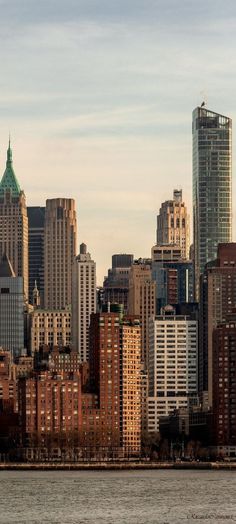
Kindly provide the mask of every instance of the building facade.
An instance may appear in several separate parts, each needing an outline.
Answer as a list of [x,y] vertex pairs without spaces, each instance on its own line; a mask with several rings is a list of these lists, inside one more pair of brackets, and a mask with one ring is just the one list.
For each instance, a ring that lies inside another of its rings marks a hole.
[[7,255],[12,265],[15,276],[23,278],[24,291],[26,299],[28,299],[28,220],[25,194],[21,189],[13,169],[12,150],[9,141],[9,146],[7,152],[7,157],[6,168],[0,183],[0,260],[5,253]]
[[230,447],[234,446],[234,453],[236,450],[236,316],[235,314],[228,317],[227,321],[218,325],[213,331],[213,345],[214,349],[213,362],[213,413],[215,444],[218,446]]
[[103,303],[114,303],[123,304],[124,308],[124,313],[127,314],[128,310],[128,302],[129,284],[129,280],[130,268],[133,262],[133,255],[129,254],[114,254],[112,257],[112,268],[108,270],[108,275],[104,278],[103,289]]
[[236,305],[236,243],[229,243],[225,244],[219,244],[217,254],[217,259],[207,264],[204,272],[200,279],[200,327],[199,332],[200,336],[199,343],[199,391],[203,402],[212,407],[213,368],[214,348],[212,342],[212,337],[213,329],[220,323],[226,320],[228,315],[232,313]]
[[2,346],[4,350],[10,351],[13,358],[19,357],[24,348],[24,319],[25,299],[23,277],[16,277],[7,255],[3,255],[0,265],[0,346]]
[[30,330],[31,344],[31,349],[32,355],[43,346],[47,346],[51,348],[55,346],[60,348],[69,346],[71,343],[71,312],[69,309],[65,310],[49,310],[35,309],[30,315],[30,321],[31,325]]
[[116,254],[112,255],[112,269],[117,268],[129,268],[133,263],[134,256],[131,254]]
[[175,244],[181,247],[181,255],[183,259],[188,259],[189,257],[190,238],[189,225],[189,217],[186,206],[182,199],[182,190],[177,190],[175,189],[173,193],[173,200],[168,200],[162,203],[157,218],[157,244]]
[[91,316],[90,336],[91,344],[90,362],[91,378],[91,386],[94,392],[98,397],[98,402],[100,413],[101,432],[108,441],[113,442],[114,446],[120,446],[126,456],[135,456],[140,454],[141,447],[141,333],[139,319],[131,316],[123,317],[120,309],[111,306],[112,311],[95,314]]
[[199,293],[199,282],[200,274],[203,273],[206,262],[216,259],[218,243],[231,242],[232,232],[232,119],[214,112],[210,111],[204,107],[197,107],[193,112],[192,132],[193,136],[193,225],[194,247],[195,281],[196,298],[198,301]]
[[193,264],[191,260],[182,259],[180,247],[175,245],[168,245],[157,245],[152,248],[152,277],[156,284],[156,314],[160,314],[161,309],[168,304],[173,304],[189,302],[193,302],[194,292],[194,275]]
[[189,402],[189,399],[197,396],[197,358],[198,336],[198,325],[197,321],[184,316],[177,316],[174,309],[171,306],[164,308],[163,315],[150,319],[150,342],[149,365],[149,386],[148,409],[148,432],[154,433],[159,431],[159,418],[168,414],[175,409],[186,408]]
[[74,199],[59,198],[46,200],[45,221],[44,258],[44,307],[47,309],[61,309],[71,305],[72,297],[72,268],[76,254],[77,225],[76,216],[75,203]]
[[29,255],[29,301],[32,305],[34,297],[33,293],[35,286],[35,281],[37,284],[37,288],[39,292],[40,296],[40,301],[42,308],[44,301],[44,236],[45,228],[44,230],[45,216],[45,208],[37,206],[33,207],[27,207],[28,221],[28,231],[29,239],[28,243]]
[[68,446],[68,436],[71,437],[74,432],[78,433],[82,424],[81,411],[81,389],[80,374],[70,374],[63,372],[57,374],[47,371],[39,373],[36,373],[31,377],[19,379],[18,389],[19,393],[19,415],[23,444],[32,446],[36,445],[43,446],[51,439],[50,445],[60,446],[60,440],[66,440]]
[[141,371],[141,358],[142,354],[141,349],[141,335],[140,322],[139,318],[131,317],[126,317],[123,321],[120,332],[121,342],[121,424],[122,446],[126,456],[135,454],[140,455],[142,410],[141,409],[142,394]]
[[141,259],[131,266],[129,278],[129,287],[128,310],[129,314],[138,316],[140,318],[142,329],[142,360],[146,367],[148,366],[149,343],[149,320],[155,313],[156,285],[152,278],[151,265],[144,263]]
[[89,335],[90,315],[96,312],[96,263],[91,259],[91,255],[87,251],[87,246],[84,244],[80,244],[80,254],[75,259],[73,264],[72,275],[72,342],[74,350],[79,353],[81,361],[84,362],[89,360]]

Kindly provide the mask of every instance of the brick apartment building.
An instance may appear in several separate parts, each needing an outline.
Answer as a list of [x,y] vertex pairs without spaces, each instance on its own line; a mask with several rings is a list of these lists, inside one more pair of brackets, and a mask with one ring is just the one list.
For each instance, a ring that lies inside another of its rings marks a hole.
[[215,443],[218,448],[222,448],[229,447],[234,448],[234,457],[236,452],[236,314],[229,316],[227,320],[216,327],[213,331],[213,346],[214,350],[213,355],[213,411],[214,433]]

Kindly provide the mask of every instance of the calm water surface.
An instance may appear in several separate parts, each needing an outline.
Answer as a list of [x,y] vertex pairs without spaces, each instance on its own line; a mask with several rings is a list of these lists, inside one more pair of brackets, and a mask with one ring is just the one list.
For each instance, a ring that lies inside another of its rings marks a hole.
[[211,524],[236,522],[236,472],[196,471],[163,471],[121,472],[0,472],[0,524],[12,523],[17,524],[91,524],[155,524],[206,523]]

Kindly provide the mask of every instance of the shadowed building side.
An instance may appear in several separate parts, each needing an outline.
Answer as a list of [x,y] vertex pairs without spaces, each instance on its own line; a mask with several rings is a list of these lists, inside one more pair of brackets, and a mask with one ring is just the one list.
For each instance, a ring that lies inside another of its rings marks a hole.
[[21,352],[24,348],[24,311],[25,303],[24,298],[23,281],[23,277],[17,277],[14,272],[8,257],[4,254],[0,263],[0,345],[6,350],[10,351],[14,358],[20,356]]
[[44,300],[44,233],[45,211],[45,207],[33,206],[35,207],[27,207],[28,219],[29,247],[29,300],[32,305],[33,303],[33,293],[35,286],[35,281],[36,281],[38,290],[40,294],[41,305],[43,306]]

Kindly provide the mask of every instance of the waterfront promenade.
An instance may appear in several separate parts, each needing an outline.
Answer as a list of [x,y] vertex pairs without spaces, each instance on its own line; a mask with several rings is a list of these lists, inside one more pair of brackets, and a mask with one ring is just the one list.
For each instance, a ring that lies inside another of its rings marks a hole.
[[0,463],[0,471],[6,470],[11,471],[19,470],[26,471],[51,471],[55,470],[62,471],[60,470],[70,471],[82,471],[117,470],[156,470],[160,469],[187,470],[236,470],[236,462],[199,462],[195,461],[189,462],[184,461],[182,462],[66,462],[61,463],[57,462],[33,463],[34,462],[22,463],[12,463],[10,462]]

